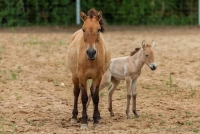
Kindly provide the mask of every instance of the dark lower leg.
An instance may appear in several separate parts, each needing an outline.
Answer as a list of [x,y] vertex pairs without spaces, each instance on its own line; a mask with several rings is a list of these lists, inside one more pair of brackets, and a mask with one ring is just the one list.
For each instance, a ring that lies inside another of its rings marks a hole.
[[87,118],[88,120],[87,111],[86,105],[88,101],[88,97],[86,89],[82,89],[82,99],[81,97],[82,101],[83,110],[82,113],[82,124],[87,124]]
[[[93,85],[92,84],[90,88],[92,99],[94,95],[94,92]],[[98,111],[98,118],[101,119],[99,109]],[[95,103],[94,106],[95,108]],[[93,102],[94,104],[94,101]]]
[[99,123],[99,121],[98,121],[100,117],[100,113],[98,108],[99,98],[99,91],[98,86],[94,92],[93,96],[92,97],[94,105],[94,110],[93,117],[94,123]]
[[77,119],[78,111],[77,107],[78,101],[78,97],[80,92],[80,88],[75,86],[74,87],[74,107],[72,112],[73,116],[72,117],[73,119]]
[[136,94],[132,96],[133,98],[133,106],[132,110],[135,116],[138,117],[139,116],[136,109]]

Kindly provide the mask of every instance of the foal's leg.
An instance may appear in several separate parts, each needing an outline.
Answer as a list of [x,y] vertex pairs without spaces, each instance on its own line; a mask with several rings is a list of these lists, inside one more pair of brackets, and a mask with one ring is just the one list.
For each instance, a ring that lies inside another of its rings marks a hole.
[[112,95],[114,91],[120,82],[120,81],[117,80],[113,78],[111,80],[112,84],[109,88],[108,102],[108,109],[110,113],[110,116],[114,116],[114,114],[112,108]]
[[77,123],[77,121],[78,109],[77,108],[78,98],[80,91],[78,78],[74,76],[72,76],[72,80],[74,85],[73,93],[74,91],[74,107],[72,113],[73,114],[72,118],[70,122],[73,123]]
[[126,112],[127,118],[130,118],[129,113],[130,102],[131,96],[131,92],[132,82],[132,78],[130,77],[126,77],[125,80],[126,80],[127,94],[127,99]]
[[139,116],[136,109],[136,95],[137,97],[136,88],[137,80],[135,80],[134,82],[133,80],[132,87],[132,110],[135,116],[138,117],[139,117]]

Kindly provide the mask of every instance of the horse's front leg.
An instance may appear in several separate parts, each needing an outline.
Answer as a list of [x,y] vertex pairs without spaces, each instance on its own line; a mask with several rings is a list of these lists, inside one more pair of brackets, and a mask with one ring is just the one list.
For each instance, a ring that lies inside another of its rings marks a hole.
[[132,82],[132,110],[135,116],[138,117],[139,117],[139,116],[136,109],[136,95],[137,97],[136,88],[137,80],[136,80]]
[[70,122],[73,123],[77,123],[78,107],[77,109],[78,98],[80,91],[78,78],[74,76],[72,76],[72,80],[74,85],[73,93],[74,91],[74,107],[72,113],[73,114],[72,118]]
[[97,126],[99,124],[100,114],[98,107],[99,101],[99,88],[102,76],[103,75],[99,75],[99,77],[93,80],[93,83],[91,89],[91,93],[93,102],[94,106],[93,104],[94,108],[93,117],[94,122],[94,126]]
[[130,118],[129,113],[129,111],[130,107],[129,109],[130,105],[131,93],[132,82],[132,78],[128,76],[128,77],[125,78],[126,82],[127,92],[127,99],[126,112],[127,118]]
[[86,105],[88,101],[87,89],[86,82],[86,78],[85,80],[82,76],[80,80],[79,78],[79,85],[82,95],[81,93],[82,107],[83,108],[82,115],[82,120],[81,129],[87,129],[88,128],[87,123],[88,116],[87,113],[87,109]]

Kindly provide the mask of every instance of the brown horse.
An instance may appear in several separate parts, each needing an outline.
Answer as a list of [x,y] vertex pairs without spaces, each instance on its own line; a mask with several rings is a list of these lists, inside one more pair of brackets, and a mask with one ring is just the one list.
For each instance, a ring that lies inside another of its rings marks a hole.
[[72,113],[73,115],[70,123],[77,123],[78,108],[77,110],[78,97],[81,90],[81,97],[83,110],[82,113],[82,121],[81,128],[83,129],[87,128],[87,110],[86,105],[88,100],[87,89],[87,80],[92,78],[92,85],[90,89],[94,106],[93,118],[95,126],[99,124],[100,113],[98,109],[99,97],[99,87],[102,77],[102,75],[106,72],[109,67],[111,58],[109,50],[103,37],[101,33],[104,29],[102,21],[102,11],[97,11],[94,9],[88,10],[88,16],[83,12],[80,13],[81,18],[84,22],[82,28],[74,33],[70,41],[70,45],[68,49],[67,57],[67,61],[68,67],[72,74],[72,79],[74,86],[74,105]]

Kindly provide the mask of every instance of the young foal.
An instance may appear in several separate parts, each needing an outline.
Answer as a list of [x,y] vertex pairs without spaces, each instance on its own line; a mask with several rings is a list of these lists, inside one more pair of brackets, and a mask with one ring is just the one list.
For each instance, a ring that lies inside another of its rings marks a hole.
[[101,81],[102,75],[106,72],[109,67],[111,58],[109,49],[108,49],[101,33],[104,29],[102,21],[102,11],[99,12],[94,9],[88,10],[88,17],[85,13],[81,12],[81,18],[84,22],[82,28],[74,33],[71,38],[70,43],[68,50],[67,57],[67,61],[68,67],[72,74],[72,79],[74,86],[74,106],[72,114],[73,114],[71,121],[71,123],[77,123],[78,108],[77,110],[78,97],[81,90],[81,97],[83,109],[82,114],[82,121],[81,128],[83,129],[87,128],[87,117],[88,119],[86,108],[86,104],[88,100],[87,89],[87,80],[92,78],[93,82],[90,89],[94,105],[94,110],[93,115],[94,125],[99,123],[98,119],[100,118],[100,114],[98,109],[99,97],[99,86]]
[[108,110],[110,111],[110,115],[114,117],[114,114],[112,108],[112,95],[114,91],[120,82],[120,80],[126,80],[127,94],[127,100],[126,113],[128,119],[129,117],[129,110],[130,100],[132,96],[132,110],[135,115],[136,116],[140,116],[137,114],[136,107],[136,87],[137,79],[139,76],[141,72],[142,67],[146,62],[146,65],[150,67],[151,71],[156,69],[156,65],[154,62],[154,55],[152,49],[154,43],[153,41],[151,45],[149,44],[145,44],[145,40],[142,43],[142,48],[137,48],[132,52],[130,56],[125,57],[113,58],[110,65],[109,70],[103,75],[102,80],[100,86],[100,90],[107,86],[111,81],[111,85],[108,90],[109,90],[108,103]]

